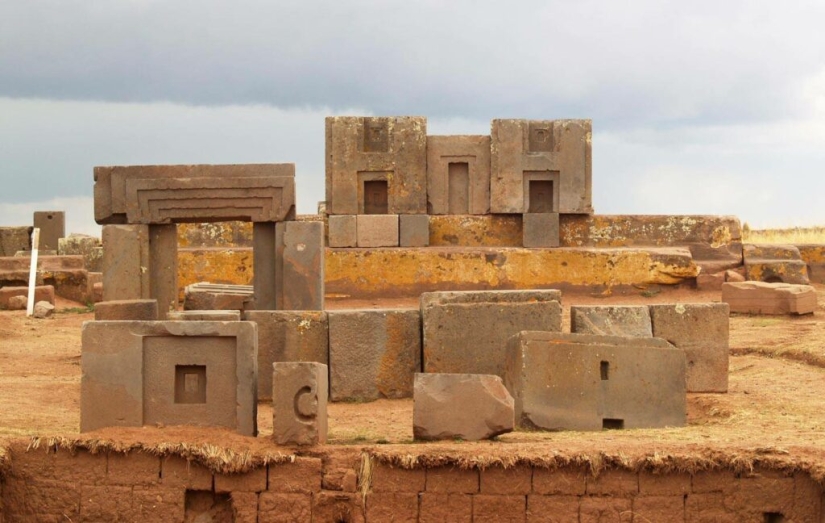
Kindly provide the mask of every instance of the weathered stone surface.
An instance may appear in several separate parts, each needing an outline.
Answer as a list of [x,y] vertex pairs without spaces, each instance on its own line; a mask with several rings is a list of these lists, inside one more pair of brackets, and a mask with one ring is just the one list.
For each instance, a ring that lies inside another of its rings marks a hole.
[[58,247],[59,239],[65,237],[65,211],[35,211],[33,217],[33,226],[40,229],[39,242],[39,250],[57,251]]
[[[7,286],[5,287],[0,287],[0,308],[6,308],[14,310],[8,304],[12,297],[21,296],[26,300],[28,296],[28,286]],[[55,290],[53,286],[49,285],[35,287],[35,302],[44,301],[54,305],[55,297]]]
[[329,228],[328,235],[328,242],[330,247],[341,248],[347,248],[356,247],[357,243],[357,234],[356,215],[331,215],[328,219]]
[[821,244],[803,244],[801,245],[796,245],[804,262],[806,263],[809,280],[813,283],[825,283],[825,245]]
[[94,172],[95,220],[101,224],[131,223],[136,224],[165,224],[183,222],[202,222],[236,220],[259,222],[277,222],[295,216],[294,164],[251,164],[247,165],[174,165],[95,167]]
[[722,301],[730,305],[730,312],[739,313],[775,315],[794,314],[813,314],[817,308],[817,296],[816,291],[812,286],[778,283],[752,282],[726,283],[722,286]]
[[150,299],[149,246],[149,230],[147,225],[105,225],[102,230],[103,252],[103,279],[104,301],[146,299]]
[[273,362],[272,389],[273,441],[279,445],[314,445],[326,442],[327,425],[328,370],[325,364],[306,362]]
[[747,281],[780,282],[792,284],[802,284],[806,285],[810,283],[807,272],[807,265],[802,259],[799,250],[792,245],[745,244],[743,248],[744,261]]
[[185,248],[244,247],[248,248],[252,247],[252,223],[240,221],[226,221],[224,222],[190,223],[178,224],[177,231],[179,248]]
[[105,301],[95,304],[95,321],[154,321],[158,319],[158,307],[157,300],[149,299],[144,300],[125,300]]
[[427,136],[427,199],[429,214],[440,215],[482,215],[490,213],[490,164],[491,142],[490,136],[480,135],[456,135],[452,136]]
[[414,374],[421,370],[420,314],[418,310],[384,309],[369,310],[332,310],[328,312],[329,332],[329,355],[331,399],[335,401],[412,397]]
[[17,251],[31,251],[31,236],[33,227],[29,226],[20,226],[18,227],[0,227],[0,257],[9,257],[14,256]]
[[[470,293],[424,293],[421,297],[421,314],[423,325],[423,359],[424,373],[488,374],[503,376],[505,368],[507,340],[522,330],[561,331],[561,306],[558,300],[559,291],[548,291],[542,296],[541,291],[505,291],[497,293],[487,291],[476,294]],[[537,297],[544,298],[540,302]]]
[[514,427],[514,400],[498,376],[466,374],[425,374],[419,373],[415,375],[413,426],[414,437],[421,440],[460,439],[471,441],[487,439],[512,431]]
[[[90,300],[90,287],[88,279],[88,273],[83,267],[83,258],[79,256],[39,256],[37,266],[36,285],[53,285],[56,295],[78,302],[84,303]],[[0,257],[0,286],[27,286],[29,277],[31,257]]]
[[665,339],[676,347],[684,351],[687,359],[687,392],[726,392],[728,387],[729,347],[729,306],[725,303],[719,304],[683,304],[651,305],[650,310],[654,337]]
[[[275,271],[276,310],[323,310],[325,293],[324,280],[324,261],[325,257],[324,234],[324,225],[320,222],[302,222],[290,221],[277,224],[276,232]],[[256,310],[260,308],[256,301]]]
[[523,215],[523,246],[526,248],[538,248],[559,247],[559,213],[532,213]]
[[364,191],[365,182],[385,182],[387,199],[384,214],[427,214],[427,180],[426,176],[427,152],[426,117],[326,117],[326,208],[329,215],[373,214],[368,210],[369,202],[365,202]]
[[52,316],[55,308],[54,305],[46,301],[39,301],[34,304],[32,316],[35,318],[42,319],[48,318]]
[[653,337],[650,313],[647,306],[571,306],[570,310],[571,318],[571,329],[572,333],[612,336],[648,337]]
[[[244,320],[256,322],[258,329],[258,369],[270,369],[273,363],[292,362],[316,362],[326,365],[329,361],[329,334],[327,313],[323,311],[245,311]],[[271,398],[272,388],[271,374],[261,373],[258,380],[258,398],[264,400]]]
[[149,225],[149,271],[150,297],[158,301],[158,319],[164,320],[169,312],[178,309],[177,254],[177,237],[176,224],[165,224],[161,225]]
[[[241,321],[241,314],[239,310],[192,310],[190,311],[173,311],[167,314],[167,320],[172,321]],[[260,341],[259,343],[259,353],[260,351]],[[259,364],[259,368],[262,368]]]
[[28,305],[26,296],[17,295],[10,298],[7,303],[7,308],[10,310],[26,310]]
[[67,237],[58,239],[58,255],[79,255],[83,256],[86,270],[90,272],[103,272],[103,249],[101,239],[91,236],[73,233]]
[[362,214],[357,216],[357,247],[397,247],[399,244],[399,219],[398,215],[366,215]]
[[710,274],[701,273],[696,277],[697,289],[704,291],[716,291],[722,289],[722,285],[725,281],[725,272],[718,272],[720,273]]
[[747,281],[743,274],[736,270],[726,270],[725,273],[725,282],[742,282]]
[[253,298],[253,287],[249,285],[233,285],[213,284],[205,282],[200,282],[185,287],[184,310],[245,310]]
[[509,340],[505,384],[514,397],[516,424],[523,427],[553,430],[600,430],[604,428],[633,428],[682,426],[686,423],[685,354],[662,339],[537,332],[521,332]]
[[523,242],[522,235],[522,224],[521,215],[430,215],[430,247],[439,247],[456,246],[467,247],[521,247]]
[[399,216],[399,243],[401,247],[425,247],[429,245],[429,216],[424,214],[406,214]]
[[81,376],[81,433],[112,426],[179,425],[222,426],[249,436],[257,435],[257,403],[257,339],[255,323],[249,322],[178,322],[97,321],[84,323],[82,333]]
[[491,213],[532,213],[529,189],[536,182],[553,182],[549,194],[552,198],[550,212],[589,214],[593,212],[591,179],[592,175],[591,145],[592,125],[590,120],[508,120],[496,119],[491,122]]
[[276,222],[253,223],[253,276],[254,298],[248,308],[264,310],[272,310],[277,309],[278,295],[278,279],[281,277],[278,266],[282,264],[282,257],[277,254],[282,251],[282,237],[279,242]]

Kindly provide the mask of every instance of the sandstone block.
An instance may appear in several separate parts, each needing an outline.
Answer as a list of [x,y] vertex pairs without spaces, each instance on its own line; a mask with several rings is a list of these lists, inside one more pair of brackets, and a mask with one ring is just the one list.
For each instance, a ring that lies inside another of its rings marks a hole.
[[742,272],[735,270],[725,270],[725,282],[742,282],[747,281],[745,277],[742,273],[744,271],[744,267]]
[[324,226],[322,222],[307,222],[289,221],[276,224],[275,274],[276,310],[324,310]]
[[615,336],[652,337],[652,326],[648,306],[571,306],[571,329],[572,333]]
[[427,214],[427,151],[426,118],[420,117],[327,117],[326,123],[326,208],[329,215],[380,214]]
[[255,324],[251,322],[187,322],[95,321],[84,323],[82,333],[81,376],[81,432],[116,426],[135,427],[160,424],[168,425],[221,426],[252,437],[257,434],[257,337]]
[[407,214],[399,216],[399,242],[401,247],[425,247],[429,245],[429,216],[424,214]]
[[[21,296],[26,300],[28,296],[28,287],[22,286],[7,286],[5,287],[0,287],[0,309],[5,308],[12,309],[9,305],[9,300],[14,297]],[[44,301],[54,305],[55,295],[55,290],[53,286],[49,285],[35,286],[35,302]]]
[[482,215],[490,213],[490,165],[491,141],[490,136],[478,135],[465,135],[461,136],[427,136],[427,196],[429,213],[436,215]]
[[496,119],[491,122],[491,213],[519,213],[546,212],[592,214],[591,177],[591,144],[592,124],[590,120],[506,120]]
[[35,211],[33,218],[33,226],[40,229],[39,244],[39,250],[57,251],[58,247],[59,239],[65,237],[65,211]]
[[46,301],[39,301],[34,304],[32,316],[35,318],[43,319],[51,317],[53,315],[55,307],[50,303]]
[[328,241],[329,247],[338,248],[347,248],[356,247],[357,241],[356,215],[332,215],[328,217],[329,232],[328,230]]
[[31,251],[32,247],[31,242],[31,236],[33,227],[29,226],[21,226],[19,227],[0,227],[0,257],[9,257],[14,256],[17,251]]
[[509,341],[504,383],[514,398],[516,423],[523,427],[551,430],[593,430],[677,426],[686,424],[685,354],[662,339],[539,332],[521,332]]
[[18,295],[19,296],[13,296],[8,300],[7,305],[8,310],[27,310],[27,297]]
[[807,272],[807,265],[802,259],[799,249],[793,245],[745,244],[743,248],[743,253],[746,276],[747,280],[770,282],[780,282],[792,284],[810,284]]
[[239,310],[193,310],[191,311],[175,311],[168,313],[167,320],[172,321],[241,321],[241,315]]
[[425,293],[421,295],[421,311],[423,326],[423,357],[424,373],[486,374],[504,375],[508,339],[522,330],[532,330],[560,332],[562,315],[559,290],[543,291],[500,291]]
[[272,391],[273,441],[279,445],[313,445],[326,442],[327,423],[328,371],[327,365],[308,362],[273,362]]
[[813,314],[817,307],[817,297],[816,290],[810,285],[796,285],[780,283],[751,282],[725,283],[722,287],[722,301],[728,304],[731,312],[753,314],[779,315],[790,314]]
[[57,250],[59,255],[83,255],[85,268],[91,272],[102,272],[103,252],[102,243],[101,239],[86,235],[73,233],[67,237],[58,239],[58,248]]
[[104,301],[150,299],[149,248],[149,231],[147,226],[141,225],[105,225],[102,230],[103,254],[103,281]]
[[416,439],[427,440],[454,439],[458,438],[471,441],[491,438],[513,430],[514,422],[513,399],[498,376],[462,374],[419,374],[415,374],[413,432]]
[[696,277],[697,289],[705,291],[714,291],[721,290],[722,286],[725,281],[725,272],[718,272],[720,273],[710,274],[701,273]]
[[398,215],[357,215],[357,247],[397,247],[399,244],[399,219]]
[[[825,283],[825,245],[821,244],[802,244],[796,246],[800,253],[801,258],[806,264],[809,278],[812,283]],[[0,238],[2,238],[2,228],[0,228]]]
[[332,401],[412,397],[414,374],[421,369],[420,313],[416,310],[376,309],[372,310],[332,310],[328,312],[329,330],[329,353],[331,397]]
[[106,301],[95,304],[95,321],[103,321],[107,320],[112,321],[154,321],[158,319],[158,307],[157,300],[146,299],[148,300],[124,300]]
[[246,310],[253,298],[253,287],[249,285],[234,285],[212,284],[205,282],[190,285],[185,288],[184,309],[188,311],[201,310]]
[[[323,311],[245,311],[244,320],[256,322],[258,329],[258,369],[270,369],[273,363],[288,362],[315,362],[326,365],[329,360],[329,334],[327,313]],[[265,400],[271,398],[272,388],[271,374],[261,373],[258,380],[258,398]]]
[[728,387],[729,345],[729,306],[725,303],[719,304],[684,304],[654,305],[650,306],[654,337],[665,339],[676,347],[684,351],[687,359],[687,392],[726,392]]
[[559,213],[535,213],[523,214],[523,238],[522,243],[525,248],[546,248],[559,246]]

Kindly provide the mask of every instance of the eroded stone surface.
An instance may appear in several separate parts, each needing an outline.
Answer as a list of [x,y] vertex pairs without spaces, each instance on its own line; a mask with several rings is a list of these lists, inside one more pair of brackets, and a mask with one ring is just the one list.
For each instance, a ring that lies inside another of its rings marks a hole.
[[39,301],[34,304],[32,316],[39,319],[43,319],[47,318],[52,317],[55,309],[54,305],[46,301]]
[[571,306],[571,331],[574,333],[600,335],[644,337],[652,337],[652,326],[648,306]]
[[753,282],[727,283],[722,286],[722,301],[728,304],[731,312],[753,314],[779,315],[790,314],[813,314],[817,308],[817,297],[816,290],[811,286],[780,283]]
[[145,300],[122,300],[106,301],[100,302],[95,305],[95,321],[102,321],[107,320],[112,321],[126,321],[130,320],[139,321],[153,321],[158,320],[158,305],[157,300],[149,299]]

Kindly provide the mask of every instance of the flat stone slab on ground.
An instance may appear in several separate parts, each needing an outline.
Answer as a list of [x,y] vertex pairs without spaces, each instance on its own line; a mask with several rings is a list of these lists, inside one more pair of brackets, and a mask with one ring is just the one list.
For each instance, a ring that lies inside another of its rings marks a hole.
[[722,301],[728,304],[731,312],[738,313],[774,315],[797,314],[813,314],[817,308],[817,293],[813,286],[805,285],[799,285],[780,283],[751,282],[725,283],[722,287]]

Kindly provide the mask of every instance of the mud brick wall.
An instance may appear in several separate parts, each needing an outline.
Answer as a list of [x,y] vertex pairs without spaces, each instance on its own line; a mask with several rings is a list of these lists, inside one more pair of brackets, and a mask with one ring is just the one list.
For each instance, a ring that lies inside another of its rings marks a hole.
[[819,521],[823,489],[806,474],[761,470],[739,475],[727,470],[703,472],[693,475],[607,470],[595,477],[583,468],[569,467],[553,470],[527,466],[463,470],[449,467],[401,469],[371,460],[370,474],[362,474],[362,450],[355,448],[327,447],[319,456],[295,457],[293,461],[269,464],[238,475],[214,474],[204,467],[176,456],[160,458],[144,452],[91,454],[81,449],[74,455],[64,450],[26,450],[26,441],[12,445],[10,467],[0,485],[0,521],[147,521],[180,521],[208,513],[214,521],[256,522],[287,521],[329,521],[352,522],[406,521],[423,523],[433,521],[513,522],[592,521]]

